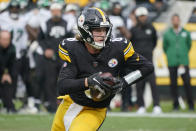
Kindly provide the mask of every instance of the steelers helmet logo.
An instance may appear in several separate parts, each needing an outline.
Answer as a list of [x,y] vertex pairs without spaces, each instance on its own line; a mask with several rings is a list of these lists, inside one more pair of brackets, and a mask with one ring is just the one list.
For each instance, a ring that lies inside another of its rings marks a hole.
[[79,26],[83,26],[85,19],[84,15],[81,15],[78,19],[78,24]]
[[109,60],[108,65],[109,67],[113,68],[118,65],[118,63],[117,59],[113,58]]

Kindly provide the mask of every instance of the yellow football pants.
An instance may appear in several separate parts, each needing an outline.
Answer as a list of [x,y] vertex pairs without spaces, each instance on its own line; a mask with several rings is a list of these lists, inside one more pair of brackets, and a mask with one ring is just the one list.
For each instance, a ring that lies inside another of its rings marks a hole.
[[[57,111],[53,122],[51,131],[90,131],[97,131],[103,122],[106,116],[106,108],[95,108],[80,106],[80,110],[78,110],[78,115],[75,114],[74,103],[71,98],[67,95],[62,98],[64,99],[59,106]],[[70,121],[70,116],[71,118],[75,115],[74,114],[76,115],[73,119],[73,120]],[[65,127],[66,124],[67,126],[67,122],[69,126]],[[64,119],[67,118],[69,119]]]

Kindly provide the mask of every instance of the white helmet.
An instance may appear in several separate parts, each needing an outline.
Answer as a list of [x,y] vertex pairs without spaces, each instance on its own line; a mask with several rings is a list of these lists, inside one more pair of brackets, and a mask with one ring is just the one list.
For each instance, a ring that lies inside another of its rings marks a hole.
[[144,7],[138,7],[135,12],[136,17],[143,16],[141,15],[147,16],[148,14],[148,10]]

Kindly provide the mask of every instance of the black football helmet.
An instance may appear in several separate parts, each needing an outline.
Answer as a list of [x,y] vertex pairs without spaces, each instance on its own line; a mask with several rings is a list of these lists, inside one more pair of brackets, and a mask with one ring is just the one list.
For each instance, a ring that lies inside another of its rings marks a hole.
[[[97,49],[102,49],[106,44],[109,40],[111,36],[112,25],[108,17],[101,9],[93,7],[94,8],[89,8],[84,10],[78,18],[78,22],[77,24],[78,28],[78,32],[83,41],[88,43],[92,46]],[[105,39],[103,43],[99,43],[95,42],[93,37],[92,32],[93,28],[101,28],[104,27],[106,28],[106,35]]]

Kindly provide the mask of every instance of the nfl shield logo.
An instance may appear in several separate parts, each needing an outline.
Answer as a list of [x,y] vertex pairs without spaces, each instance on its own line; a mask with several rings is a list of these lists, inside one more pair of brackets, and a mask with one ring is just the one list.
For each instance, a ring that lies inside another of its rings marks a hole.
[[67,62],[64,62],[63,66],[64,68],[67,67]]

